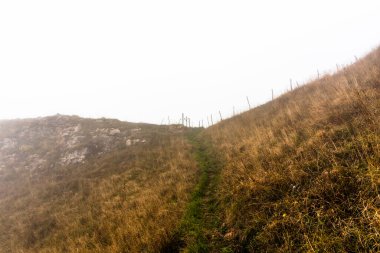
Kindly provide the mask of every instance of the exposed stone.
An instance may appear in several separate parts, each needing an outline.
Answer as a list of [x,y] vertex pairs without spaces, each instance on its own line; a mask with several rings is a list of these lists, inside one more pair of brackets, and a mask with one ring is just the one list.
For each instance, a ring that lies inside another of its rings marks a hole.
[[10,138],[5,138],[1,141],[0,142],[0,147],[1,147],[0,149],[2,150],[15,148],[17,144],[18,143],[14,140]]
[[120,134],[120,130],[118,129],[110,129],[109,134],[112,135]]
[[61,159],[61,163],[65,165],[71,164],[78,163],[82,162],[86,157],[87,152],[88,154],[88,149],[86,148],[83,149],[78,151],[79,150],[76,150],[72,152],[67,154],[63,157]]

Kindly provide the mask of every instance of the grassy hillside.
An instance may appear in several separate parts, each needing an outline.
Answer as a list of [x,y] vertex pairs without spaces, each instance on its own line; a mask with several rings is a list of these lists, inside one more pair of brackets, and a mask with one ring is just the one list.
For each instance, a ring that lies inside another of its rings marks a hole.
[[[326,76],[285,94],[271,102],[218,124],[206,130],[203,134],[203,139],[211,139],[213,147],[224,163],[216,196],[224,229],[218,228],[209,236],[209,240],[220,241],[224,251],[231,252],[380,252],[380,198],[379,194],[380,178],[380,47],[363,59],[331,76]],[[214,252],[220,252],[222,248],[215,248]],[[205,233],[211,232],[205,228]]]
[[333,75],[328,75],[287,93],[268,103],[203,130],[190,129],[179,126],[160,126],[129,123],[105,119],[94,120],[60,115],[44,118],[26,120],[0,121],[0,252],[321,252],[380,252],[380,47],[361,60]]
[[[192,158],[191,147],[184,136],[186,129],[177,126],[163,127],[150,125],[134,124],[105,119],[95,120],[64,116],[57,116],[31,120],[5,121],[0,124],[2,145],[0,152],[1,161],[0,182],[0,252],[158,252],[170,239],[182,215],[192,187],[195,183],[196,165]],[[83,155],[77,150],[86,150]]]

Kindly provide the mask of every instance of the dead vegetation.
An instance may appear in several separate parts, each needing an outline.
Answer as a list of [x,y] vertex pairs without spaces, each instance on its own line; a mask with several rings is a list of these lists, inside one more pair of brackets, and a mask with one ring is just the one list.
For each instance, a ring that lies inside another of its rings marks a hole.
[[36,172],[30,177],[27,173],[15,172],[15,177],[2,177],[0,182],[3,186],[0,201],[0,252],[157,252],[169,240],[181,217],[195,181],[196,167],[191,155],[191,147],[184,137],[183,131],[174,133],[165,127],[150,127],[147,136],[149,144],[118,147],[110,152],[90,158],[87,162],[53,169]]
[[223,212],[222,216],[227,228],[229,250],[239,252],[376,252],[380,251],[380,198],[379,194],[380,176],[380,49],[377,49],[365,58],[331,76],[327,75],[280,97],[273,101],[216,125],[205,131],[205,138],[210,137],[218,153],[223,156],[224,162],[218,194]]
[[[104,141],[94,142],[90,133],[71,149],[91,147],[85,162],[48,166],[61,156],[60,147],[49,148],[56,140],[41,135],[34,146],[27,142],[18,147],[11,137],[2,142],[9,152],[19,152],[15,160],[11,153],[2,153],[9,160],[0,169],[0,252],[163,252],[167,251],[202,252],[380,252],[380,246],[380,63],[380,48],[366,57],[332,75],[327,75],[281,96],[273,101],[215,125],[193,137],[194,147],[188,142],[183,129],[167,127],[151,126],[147,128],[149,134],[143,137],[147,142],[136,142],[127,135],[129,130],[119,125],[120,132],[91,129],[108,143],[99,150]],[[36,150],[42,150],[38,156],[50,162],[40,168],[38,162],[32,173],[15,168],[23,165],[23,157]],[[118,143],[115,135],[124,133],[126,138]],[[21,133],[11,129],[13,138]],[[89,120],[85,125],[90,129],[94,126]]]

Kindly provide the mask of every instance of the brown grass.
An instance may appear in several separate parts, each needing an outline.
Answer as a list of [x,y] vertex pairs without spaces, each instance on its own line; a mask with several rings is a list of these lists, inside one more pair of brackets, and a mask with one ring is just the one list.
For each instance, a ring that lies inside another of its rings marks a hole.
[[354,252],[364,251],[380,252],[380,199],[379,195],[380,173],[380,47],[363,59],[333,75],[328,75],[307,85],[285,94],[271,102],[218,124],[206,130],[205,137],[211,137],[215,149],[223,156],[225,165],[222,172],[218,195],[223,211],[223,219],[227,227],[229,249],[235,251],[264,252]]
[[[327,75],[259,107],[213,126],[195,138],[199,143],[196,151],[187,141],[183,133],[153,126],[149,126],[149,144],[126,147],[120,144],[113,150],[98,156],[91,156],[86,163],[64,167],[45,168],[34,175],[12,168],[0,172],[0,252],[159,252],[169,248],[178,249],[184,246],[186,252],[208,251],[217,252],[380,252],[380,246],[380,68],[380,47],[363,59],[331,76]],[[61,150],[51,150],[49,145],[54,142],[42,134],[34,146],[55,158]],[[196,182],[197,169],[194,152],[203,171],[191,199],[190,194]],[[21,157],[34,149],[25,146],[20,152]],[[92,143],[89,134],[85,140],[92,144],[95,153],[98,143]],[[188,245],[173,245],[178,241]],[[87,127],[93,127],[89,119]],[[13,130],[12,135],[17,136],[18,132]],[[190,199],[186,214],[184,210]]]
[[191,155],[191,148],[181,132],[176,134],[161,131],[153,135],[149,144],[133,146],[119,149],[81,165],[40,175],[31,182],[25,177],[10,179],[14,185],[7,194],[3,192],[0,201],[0,252],[157,252],[171,239],[172,233],[178,225],[195,180],[196,167]]

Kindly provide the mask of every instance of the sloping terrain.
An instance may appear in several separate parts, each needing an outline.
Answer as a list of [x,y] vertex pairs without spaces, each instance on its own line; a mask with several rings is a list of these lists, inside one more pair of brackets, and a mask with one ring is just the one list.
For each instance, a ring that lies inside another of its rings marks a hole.
[[[327,75],[306,85],[285,94],[275,100],[209,128],[203,134],[203,140],[211,139],[215,151],[223,162],[218,189],[216,195],[219,205],[219,218],[224,226],[213,229],[205,228],[203,232],[213,246],[204,251],[225,252],[380,252],[380,197],[379,193],[380,179],[380,47],[363,59],[331,76]],[[220,241],[219,248],[211,242]]]
[[0,252],[380,252],[380,47],[364,58],[332,75],[328,75],[287,93],[272,101],[206,129],[191,129],[176,125],[162,126],[129,123],[106,119],[83,119],[78,117],[58,115],[44,118],[22,120],[0,121]]
[[169,239],[181,216],[195,180],[196,166],[191,155],[191,147],[184,137],[186,129],[180,126],[158,126],[142,124],[135,124],[105,119],[83,119],[78,117],[57,115],[52,117],[24,120],[1,121],[0,127],[0,252],[157,252]]
[[155,125],[128,123],[110,119],[85,119],[74,116],[57,115],[43,118],[5,121],[0,121],[0,168],[8,168],[6,172],[10,172],[9,168],[12,167],[15,170],[33,171],[37,169],[40,174],[41,170],[56,168],[68,165],[80,163],[86,159],[100,155],[114,150],[120,147],[130,146],[137,143],[145,143],[150,132],[155,131]]

